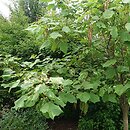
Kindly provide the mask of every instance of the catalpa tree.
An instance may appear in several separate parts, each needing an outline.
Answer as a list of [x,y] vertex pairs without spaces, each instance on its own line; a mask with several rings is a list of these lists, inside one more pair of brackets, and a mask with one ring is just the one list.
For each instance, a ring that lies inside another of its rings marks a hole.
[[17,87],[21,87],[21,96],[15,103],[15,108],[18,109],[24,107],[30,107],[35,105],[45,116],[53,119],[61,113],[62,113],[62,109],[66,104],[68,102],[76,104],[79,99],[81,103],[80,108],[86,114],[89,102],[95,103],[101,101],[108,102],[112,102],[120,104],[123,115],[124,130],[128,130],[128,116],[130,100],[130,30],[130,0],[109,0],[103,1],[99,0],[75,1],[62,1],[40,0],[43,2],[47,2],[48,5],[46,9],[47,9],[45,16],[41,18],[38,22],[33,24],[29,27],[27,29],[37,36],[38,42],[42,43],[40,50],[44,48],[50,48],[53,52],[59,50],[65,54],[61,59],[54,59],[48,58],[41,61],[38,56],[33,63],[28,62],[24,62],[24,68],[21,69],[21,74],[17,81],[14,81],[15,85],[8,86],[8,84],[3,84],[3,86],[12,88]]

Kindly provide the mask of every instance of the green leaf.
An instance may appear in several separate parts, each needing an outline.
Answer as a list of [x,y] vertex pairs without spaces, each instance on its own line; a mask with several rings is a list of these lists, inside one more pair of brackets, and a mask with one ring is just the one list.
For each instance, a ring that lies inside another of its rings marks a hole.
[[120,34],[121,40],[125,42],[126,41],[130,41],[130,36],[128,35],[130,35],[128,31],[123,30],[119,32],[121,33]]
[[45,94],[49,99],[54,100],[56,97],[54,93],[50,90],[45,93]]
[[24,95],[19,98],[19,99],[14,102],[15,106],[14,107],[16,110],[20,108],[23,108],[24,107],[24,103],[26,99],[27,101],[28,96]]
[[126,28],[129,33],[130,31],[130,23],[126,23],[125,28]]
[[115,94],[109,94],[108,97],[109,95],[108,101],[112,102],[113,103],[117,103],[117,99]]
[[66,105],[63,101],[63,100],[58,97],[57,96],[54,100],[54,103],[61,106],[62,107],[64,107]]
[[115,93],[120,96],[127,91],[128,88],[129,90],[130,86],[130,83],[128,82],[127,84],[123,86],[124,85],[116,85],[115,88]]
[[96,25],[100,28],[106,28],[106,25],[105,24],[101,22],[97,22]]
[[63,32],[69,33],[71,31],[69,27],[68,26],[64,26],[62,29]]
[[118,35],[118,31],[116,26],[113,26],[112,28],[111,26],[110,33],[111,34],[113,38],[117,38]]
[[64,53],[67,53],[68,48],[68,44],[65,42],[61,42],[59,45],[60,50]]
[[77,94],[77,98],[81,100],[83,102],[87,103],[90,98],[90,94],[86,92],[80,92]]
[[66,86],[73,84],[73,81],[68,79],[63,81],[63,85]]
[[93,93],[90,93],[90,101],[94,103],[101,101],[100,100],[99,96]]
[[109,60],[103,64],[103,67],[108,67],[115,64],[116,62],[116,60],[114,59],[110,59],[112,60]]
[[34,93],[36,94],[33,94],[29,96],[28,97],[24,104],[24,107],[30,107],[34,106],[36,102],[37,102],[39,98],[39,94],[38,93]]
[[128,4],[126,3],[130,3],[130,0],[122,0],[122,2]]
[[21,80],[17,80],[17,81],[10,84],[10,86],[9,93],[13,87],[14,88],[15,88],[19,85],[20,81]]
[[48,113],[49,117],[52,119],[54,119],[54,117],[59,115],[63,112],[60,107],[51,102],[47,102],[49,103],[44,103],[46,104],[43,103],[40,109],[40,110],[43,114]]
[[61,77],[50,77],[50,82],[53,84],[63,84],[64,79]]
[[82,83],[82,85],[85,90],[93,88],[93,84],[89,83],[91,82],[85,81]]
[[40,84],[35,87],[35,91],[34,92],[39,94],[47,92],[49,89],[44,83],[42,84]]
[[51,49],[54,53],[58,47],[58,44],[57,43],[53,41],[51,44]]
[[103,18],[105,19],[109,19],[110,18],[114,15],[114,11],[110,10],[106,10],[103,14]]
[[52,32],[50,35],[51,38],[53,39],[57,39],[58,37],[62,37],[62,35],[58,32]]
[[83,102],[80,102],[80,109],[85,115],[88,111],[88,104]]
[[110,67],[105,70],[105,74],[107,79],[111,79],[115,76],[115,72],[114,68]]
[[68,102],[73,103],[77,103],[77,101],[74,95],[69,93],[62,92],[59,94],[59,98],[62,99],[63,102],[67,103]]
[[103,101],[106,102],[111,101],[109,102],[117,103],[117,99],[115,94],[111,94],[105,93],[103,97]]
[[99,96],[102,97],[103,97],[104,93],[105,95],[105,90],[103,86],[101,89],[100,87]]
[[49,40],[47,40],[40,46],[40,50],[45,49],[43,48],[48,48],[51,44]]
[[127,66],[118,66],[117,70],[118,68],[118,72],[129,72],[129,67]]

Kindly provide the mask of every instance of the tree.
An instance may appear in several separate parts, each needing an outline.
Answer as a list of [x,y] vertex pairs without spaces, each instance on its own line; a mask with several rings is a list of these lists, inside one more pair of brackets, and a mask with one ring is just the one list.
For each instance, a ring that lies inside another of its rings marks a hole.
[[32,25],[26,29],[37,34],[42,40],[43,44],[40,48],[49,48],[53,51],[60,50],[66,55],[61,59],[54,59],[48,58],[41,61],[38,56],[34,63],[26,63],[25,68],[21,71],[22,75],[19,82],[15,87],[21,87],[22,92],[21,96],[15,103],[15,108],[18,109],[24,107],[30,107],[36,105],[39,110],[47,117],[54,119],[54,117],[59,115],[62,111],[61,109],[65,106],[67,102],[73,103],[77,103],[77,99],[81,101],[81,105],[80,107],[82,111],[87,112],[87,107],[90,101],[91,102],[95,103],[101,100],[105,102],[110,102],[119,103],[122,109],[123,117],[124,130],[128,130],[128,117],[130,98],[130,80],[129,82],[130,74],[130,59],[129,61],[130,53],[129,43],[130,41],[129,34],[130,30],[129,7],[130,2],[125,0],[107,1],[103,2],[99,0],[90,0],[86,1],[78,2],[62,1],[64,2],[55,1],[55,3],[48,3],[47,11],[45,16],[38,21],[38,23]]
[[45,4],[39,2],[39,0],[20,0],[19,3],[20,9],[21,7],[27,17],[29,18],[30,22],[34,22],[38,20],[39,18],[43,16],[45,12],[44,7],[45,9]]

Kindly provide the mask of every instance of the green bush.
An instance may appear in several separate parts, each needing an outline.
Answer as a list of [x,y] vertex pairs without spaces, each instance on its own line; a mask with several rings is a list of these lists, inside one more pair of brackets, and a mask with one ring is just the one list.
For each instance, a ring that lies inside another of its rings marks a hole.
[[41,113],[37,112],[35,109],[31,108],[26,108],[28,109],[21,110],[17,112],[18,111],[12,110],[11,110],[7,112],[6,111],[4,115],[3,113],[2,119],[0,119],[0,129],[3,130],[47,130],[48,128],[48,126],[46,120]]
[[120,109],[116,104],[108,103],[106,104],[102,103],[98,103],[95,105],[90,105],[90,108],[87,114],[88,115],[83,116],[79,121],[79,122],[78,126],[79,130],[113,130],[122,129],[122,121],[120,120],[121,118],[121,113]]

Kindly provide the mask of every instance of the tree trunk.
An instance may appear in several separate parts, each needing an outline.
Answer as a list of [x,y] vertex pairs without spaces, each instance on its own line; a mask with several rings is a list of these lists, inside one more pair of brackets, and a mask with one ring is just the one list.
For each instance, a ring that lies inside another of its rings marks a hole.
[[128,120],[129,106],[128,101],[126,95],[122,95],[120,98],[120,104],[123,116],[123,125],[124,129],[122,130],[128,130],[129,129],[128,126],[129,128],[128,124]]

